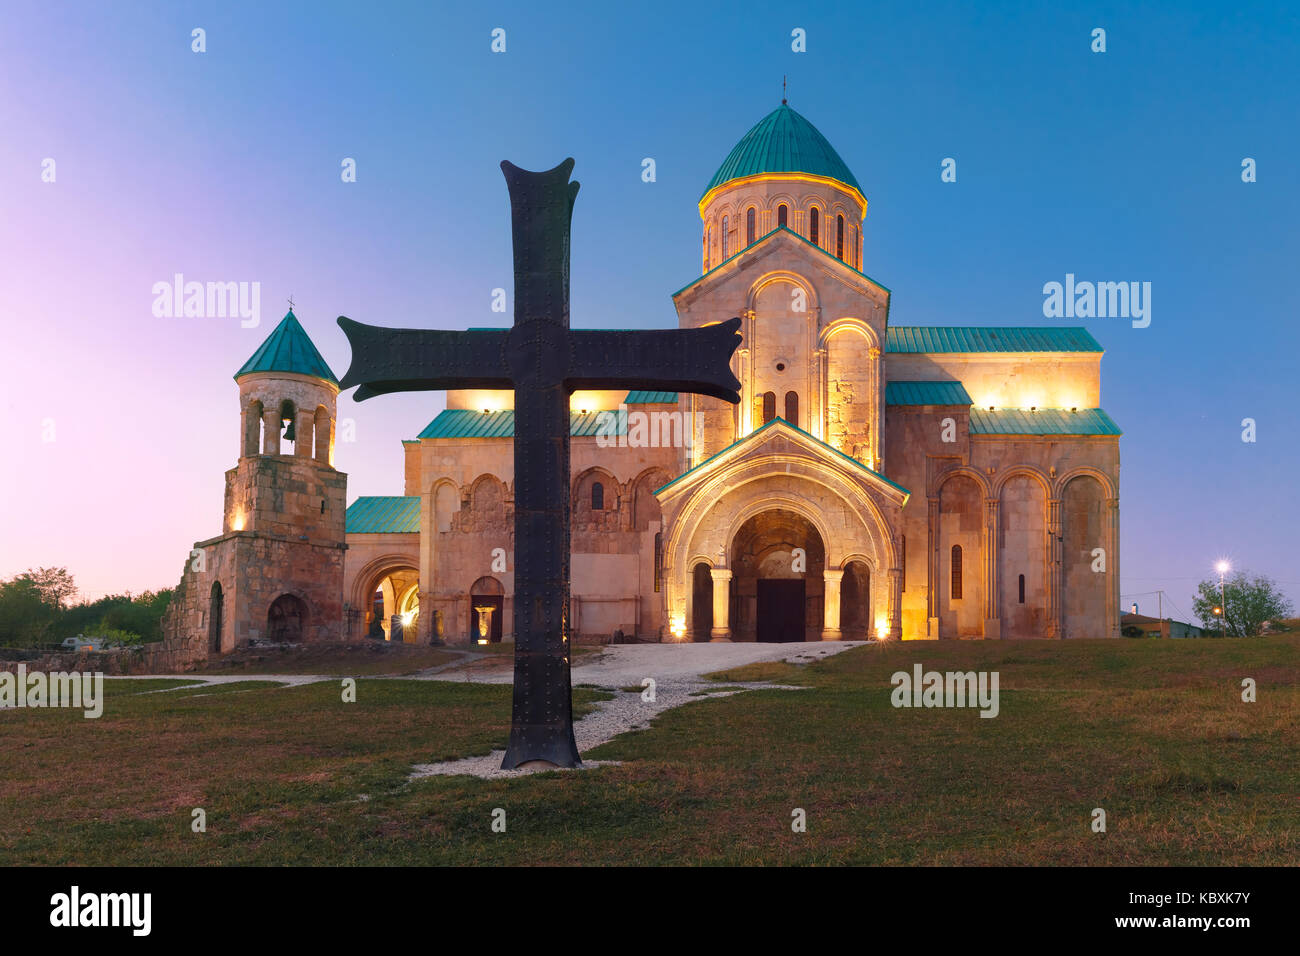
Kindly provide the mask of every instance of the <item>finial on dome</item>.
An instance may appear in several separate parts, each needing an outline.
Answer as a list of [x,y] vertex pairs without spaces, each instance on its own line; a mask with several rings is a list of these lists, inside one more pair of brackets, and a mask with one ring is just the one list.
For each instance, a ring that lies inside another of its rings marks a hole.
[[785,75],[783,75],[783,92],[782,105],[788,105],[788,101],[786,95],[787,83],[787,79]]

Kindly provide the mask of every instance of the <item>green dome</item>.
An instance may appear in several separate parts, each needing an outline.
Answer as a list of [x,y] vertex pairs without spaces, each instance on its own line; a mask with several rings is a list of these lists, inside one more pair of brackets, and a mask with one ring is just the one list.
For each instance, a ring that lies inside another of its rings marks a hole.
[[752,127],[733,149],[712,178],[703,195],[730,181],[765,173],[801,173],[825,177],[843,183],[861,194],[862,190],[852,173],[824,136],[802,115],[784,103]]
[[293,313],[289,311],[258,349],[233,377],[237,379],[246,374],[257,372],[291,372],[322,379],[338,386],[337,379]]

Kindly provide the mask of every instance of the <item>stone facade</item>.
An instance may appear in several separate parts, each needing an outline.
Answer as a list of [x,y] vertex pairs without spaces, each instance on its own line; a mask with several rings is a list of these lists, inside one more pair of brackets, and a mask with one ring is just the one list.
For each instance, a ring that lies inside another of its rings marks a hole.
[[[695,328],[740,316],[742,341],[731,362],[741,385],[741,403],[668,393],[578,392],[572,396],[572,633],[576,641],[605,641],[618,632],[644,640],[1014,639],[1119,636],[1119,432],[1100,409],[1100,347],[1083,330],[979,329],[979,335],[928,335],[891,324],[891,292],[866,274],[861,254],[866,200],[857,185],[810,171],[763,170],[721,179],[700,201],[702,275],[672,296],[681,328]],[[514,531],[512,391],[449,391],[446,409],[419,438],[404,442],[404,496],[354,501],[344,529],[345,476],[332,469],[336,386],[317,376],[262,370],[240,375],[241,458],[227,477],[224,534],[196,545],[206,563],[188,563],[168,629],[171,645],[202,656],[297,625],[302,640],[370,637],[460,644],[512,639]],[[281,454],[280,425],[291,419],[299,438],[292,455]],[[271,611],[286,594],[296,619]],[[804,126],[787,114],[771,129]],[[227,597],[216,629],[216,592]]]

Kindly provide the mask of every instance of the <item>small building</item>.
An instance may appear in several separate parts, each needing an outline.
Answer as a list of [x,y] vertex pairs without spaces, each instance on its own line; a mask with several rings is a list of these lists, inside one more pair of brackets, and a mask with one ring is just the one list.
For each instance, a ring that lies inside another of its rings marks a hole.
[[1205,636],[1205,630],[1198,626],[1167,618],[1162,619],[1131,612],[1121,615],[1121,633],[1127,636],[1131,634],[1130,628],[1138,628],[1143,632],[1143,636],[1153,638],[1184,638]]

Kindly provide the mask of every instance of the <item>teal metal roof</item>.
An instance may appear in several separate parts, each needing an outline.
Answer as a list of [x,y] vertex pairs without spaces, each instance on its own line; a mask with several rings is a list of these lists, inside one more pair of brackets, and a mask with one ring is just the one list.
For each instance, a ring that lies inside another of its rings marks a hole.
[[727,182],[749,176],[765,173],[798,172],[827,177],[846,184],[861,194],[861,188],[852,173],[824,136],[802,115],[784,103],[753,126],[736,145],[718,169],[702,195]]
[[1058,435],[1081,436],[1119,436],[1123,432],[1104,410],[1097,408],[1081,408],[1076,411],[1059,408],[1040,408],[1035,411],[1027,409],[997,409],[993,411],[972,407],[970,414],[970,435]]
[[416,533],[420,532],[421,500],[419,496],[365,496],[357,498],[347,509],[345,516],[345,533]]
[[[419,439],[458,438],[495,438],[514,437],[514,410],[507,410],[483,412],[470,409],[448,409],[440,413],[419,435]],[[606,434],[627,434],[626,416],[614,411],[605,412],[571,412],[571,437],[588,437],[597,435],[603,422],[602,414],[615,416],[615,428],[611,432],[606,425]]]
[[235,375],[236,380],[244,374],[256,372],[291,372],[323,379],[337,386],[337,379],[293,313],[289,311],[258,349]]
[[913,381],[899,381],[886,383],[886,405],[953,405],[968,406],[973,403],[961,382]]
[[897,353],[1033,352],[1103,352],[1101,345],[1083,327],[976,327],[892,326],[887,329],[886,351]]
[[704,468],[716,459],[726,454],[739,446],[752,440],[769,428],[773,427],[779,422],[804,436],[829,453],[876,477],[910,497],[910,490],[875,471],[856,459],[842,452],[782,418],[777,417],[770,420],[757,429],[706,459],[656,490],[655,495],[680,482],[697,470]]
[[636,390],[629,392],[624,401],[625,404],[653,404],[674,403],[678,402],[678,393],[669,391],[652,391]]

